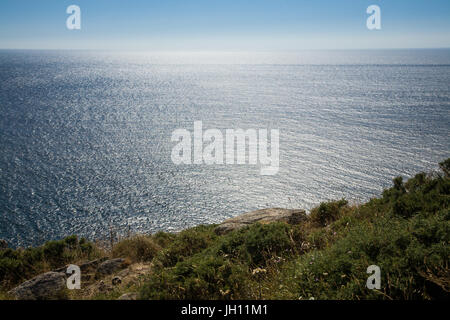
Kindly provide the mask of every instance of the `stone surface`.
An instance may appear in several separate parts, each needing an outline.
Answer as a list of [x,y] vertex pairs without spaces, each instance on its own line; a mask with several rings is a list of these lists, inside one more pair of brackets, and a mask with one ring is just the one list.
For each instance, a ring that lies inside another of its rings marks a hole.
[[93,260],[85,262],[79,265],[81,272],[91,272],[97,269],[99,265],[103,262],[107,260],[107,258],[101,258],[99,259]]
[[56,272],[47,272],[29,280],[16,287],[8,293],[19,300],[43,300],[62,299],[66,297],[65,290],[67,288],[66,283],[66,277],[64,273]]
[[241,215],[224,221],[220,225],[216,227],[215,232],[218,234],[224,234],[241,228],[257,222],[262,223],[270,223],[280,221],[285,222],[291,224],[297,224],[307,219],[306,213],[304,210],[296,209],[268,208],[270,209],[263,209],[250,212]]
[[[84,262],[77,266],[81,267],[80,268],[80,270],[82,273],[95,272],[100,264],[108,259],[109,258],[102,258],[94,260]],[[61,272],[66,273],[66,271],[68,267],[68,265],[65,266],[55,270],[53,271],[57,272]]]
[[112,274],[117,271],[123,269],[127,267],[127,264],[123,258],[118,258],[114,259],[106,260],[99,265],[97,269],[97,273],[100,275],[108,275]]
[[116,300],[137,300],[137,293],[126,293],[122,295]]

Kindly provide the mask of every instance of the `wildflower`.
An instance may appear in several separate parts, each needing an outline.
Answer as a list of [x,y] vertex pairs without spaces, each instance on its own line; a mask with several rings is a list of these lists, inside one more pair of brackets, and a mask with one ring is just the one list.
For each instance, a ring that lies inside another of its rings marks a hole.
[[266,273],[267,271],[266,269],[260,268],[259,267],[257,268],[252,270],[252,273],[253,275],[261,273]]

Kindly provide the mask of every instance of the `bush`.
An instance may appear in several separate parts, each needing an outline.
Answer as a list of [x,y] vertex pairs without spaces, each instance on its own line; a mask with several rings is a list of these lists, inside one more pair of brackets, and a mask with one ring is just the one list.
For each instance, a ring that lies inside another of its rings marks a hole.
[[[343,238],[327,249],[304,256],[298,260],[299,267],[298,294],[304,297],[314,297],[318,299],[363,299],[380,298],[403,299],[437,299],[448,298],[449,286],[445,279],[448,275],[448,261],[450,250],[447,245],[450,235],[450,224],[447,213],[441,211],[438,216],[430,217],[417,216],[411,220],[398,219],[387,216],[380,219],[373,225],[364,222],[356,226]],[[367,289],[364,282],[367,278],[366,269],[371,264],[379,265],[382,272],[382,287],[380,291]]]
[[439,164],[440,167],[442,171],[443,171],[446,178],[449,178],[450,174],[450,158],[449,158],[444,161],[440,163]]
[[[177,251],[171,243],[168,248],[172,256],[181,254],[182,258],[177,260],[169,267],[158,263],[141,291],[141,298],[150,299],[284,299],[311,298],[326,299],[447,299],[450,284],[448,264],[450,252],[448,245],[450,238],[449,183],[448,178],[421,173],[404,183],[402,178],[394,179],[392,188],[385,190],[381,199],[372,199],[364,205],[349,207],[346,200],[326,202],[312,210],[309,221],[297,226],[291,226],[284,223],[255,224],[219,237],[213,236],[208,228],[187,232],[184,237],[190,240],[183,245],[177,241]],[[382,287],[379,291],[366,289],[367,267],[372,264],[379,265],[382,273]]]
[[151,261],[154,257],[160,250],[160,246],[156,244],[150,237],[142,236],[137,236],[132,238],[123,240],[118,243],[114,246],[112,250],[112,256],[117,257],[129,258],[131,262],[142,262]]
[[311,210],[310,217],[311,221],[317,226],[323,227],[339,218],[341,213],[341,209],[347,206],[348,202],[344,199],[337,201],[323,202],[317,207]]
[[247,266],[240,264],[239,262],[230,260],[223,257],[212,255],[197,255],[176,264],[175,268],[171,269],[159,269],[150,276],[141,290],[140,295],[142,299],[188,299],[192,300],[205,299],[218,299],[239,298],[245,296],[246,284],[250,276],[250,273]]
[[[179,261],[183,261],[185,257],[189,257],[206,248],[218,237],[214,232],[215,224],[210,226],[200,226],[182,231],[174,237],[170,244],[163,250],[162,250],[158,256],[158,260],[166,267],[173,266]],[[162,238],[160,234],[159,238]]]
[[414,178],[410,179],[404,184],[400,178],[394,179],[394,185],[392,188],[388,189],[383,192],[383,199],[390,207],[394,215],[409,218],[421,212],[426,212],[432,214],[449,205],[450,180],[448,178],[434,177],[428,176],[424,173],[419,173]]
[[169,246],[176,238],[177,237],[176,234],[164,232],[160,231],[151,236],[151,239],[158,245],[162,248],[165,248]]
[[215,250],[219,254],[225,254],[241,260],[253,267],[265,266],[267,261],[275,256],[285,257],[292,254],[301,248],[301,242],[305,239],[304,232],[300,226],[292,226],[282,222],[275,222],[277,223],[263,224],[257,223],[242,229],[234,231],[223,237],[218,243]]
[[0,250],[0,286],[4,288],[9,288],[44,272],[62,267],[67,264],[77,262],[83,260],[93,259],[103,254],[91,243],[82,238],[79,241],[77,236],[71,236],[64,239],[55,241],[48,241],[42,246],[34,248],[20,249],[8,249]]
[[290,227],[284,223],[274,223],[265,225],[257,224],[251,227],[246,233],[246,237],[244,243],[244,248],[250,259],[250,263],[256,266],[265,265],[265,261],[270,257],[275,255],[278,256],[282,256],[290,254],[295,245],[289,237],[289,233]]
[[[147,299],[205,299],[256,298],[255,284],[252,279],[252,270],[265,268],[292,255],[303,238],[303,230],[281,222],[269,224],[255,224],[248,227],[233,231],[226,235],[210,239],[210,244],[202,249],[198,247],[195,253],[189,255],[184,249],[183,259],[179,259],[170,269],[158,259],[161,263],[156,262],[154,272],[149,277],[141,291],[141,297]],[[202,232],[210,233],[208,228]],[[171,255],[174,252],[170,245]],[[201,233],[203,237],[206,233]]]

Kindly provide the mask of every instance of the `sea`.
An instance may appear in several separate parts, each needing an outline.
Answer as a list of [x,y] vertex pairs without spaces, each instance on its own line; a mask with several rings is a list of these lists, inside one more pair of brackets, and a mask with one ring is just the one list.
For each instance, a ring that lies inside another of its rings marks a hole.
[[[202,224],[213,224],[248,211],[271,207],[310,209],[324,201],[344,198],[357,205],[380,195],[396,176],[411,177],[420,172],[437,170],[439,162],[450,157],[450,49],[400,49],[396,50],[344,50],[281,52],[165,52],[0,50],[0,239],[6,239],[12,247],[27,247],[73,234],[93,240],[105,239],[113,232],[120,236],[161,231],[175,231]],[[193,133],[194,121],[202,121],[204,130],[251,129],[279,130],[279,171],[273,175],[261,175],[258,164],[175,164],[171,157],[175,143],[171,138],[175,129],[185,129]]]

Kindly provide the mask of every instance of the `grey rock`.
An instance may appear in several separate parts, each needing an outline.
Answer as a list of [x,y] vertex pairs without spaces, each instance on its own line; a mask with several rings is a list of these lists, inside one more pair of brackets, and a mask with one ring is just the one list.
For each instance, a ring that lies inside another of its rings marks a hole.
[[231,231],[239,229],[257,222],[264,223],[281,222],[285,222],[289,224],[298,224],[306,220],[307,218],[306,212],[304,210],[296,209],[270,208],[268,209],[263,209],[250,212],[241,215],[230,219],[226,220],[216,227],[215,232],[218,234],[225,234]]
[[124,259],[122,258],[115,258],[117,259],[113,259],[107,260],[101,263],[97,269],[97,273],[100,275],[108,275],[112,274],[117,271],[125,268],[127,265]]
[[126,293],[122,295],[116,300],[137,300],[137,296],[138,297],[137,293]]
[[102,258],[98,259],[85,262],[79,265],[81,271],[84,272],[95,271],[101,263],[107,260],[109,258]]
[[[108,259],[109,258],[104,257],[99,259],[83,262],[82,264],[78,265],[80,268],[80,270],[82,273],[95,272],[100,264]],[[65,273],[68,267],[68,265],[64,266],[64,267],[54,270],[56,272],[61,272]]]
[[54,272],[47,272],[29,280],[16,287],[7,293],[19,300],[47,300],[62,299],[66,298],[66,277],[64,273]]

